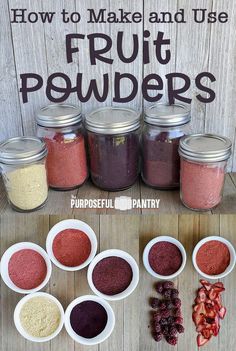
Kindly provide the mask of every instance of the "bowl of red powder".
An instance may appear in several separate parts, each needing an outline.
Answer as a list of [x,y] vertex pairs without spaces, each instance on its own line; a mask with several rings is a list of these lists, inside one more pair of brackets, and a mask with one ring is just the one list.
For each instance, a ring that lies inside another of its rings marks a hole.
[[168,236],[159,236],[151,240],[146,246],[143,253],[143,262],[146,269],[151,275],[158,279],[165,280],[170,280],[176,278],[183,270],[186,264],[186,253],[185,249],[181,243],[176,239],[172,237]]
[[68,333],[73,340],[81,344],[90,346],[99,344],[108,338],[111,334],[114,328],[115,324],[115,315],[111,307],[108,302],[101,298],[93,295],[85,295],[77,298],[70,303],[66,310],[65,315],[65,327]]
[[127,297],[134,291],[138,284],[139,280],[139,269],[137,264],[135,260],[131,255],[124,251],[115,249],[111,249],[102,252],[98,254],[90,264],[88,269],[87,276],[88,282],[90,287],[95,294],[104,299],[109,300],[120,300]]
[[91,227],[86,223],[82,221],[74,219],[70,219],[59,222],[53,226],[49,232],[47,237],[46,244],[47,251],[50,258],[55,265],[60,268],[67,271],[76,271],[82,269],[88,265],[92,260],[96,254],[97,248],[97,239],[96,235]]
[[194,249],[192,256],[193,265],[198,273],[202,276],[207,279],[221,279],[228,275],[233,269],[235,265],[235,261],[236,257],[235,250],[232,244],[227,240],[221,237],[217,236],[211,236],[205,238],[198,242]]
[[38,245],[34,243],[28,242],[21,242],[13,245],[6,250],[2,257],[1,262],[1,275],[3,280],[8,287],[14,291],[19,293],[26,294],[33,293],[38,291],[42,289],[48,282],[50,278],[52,270],[51,262],[45,250]]

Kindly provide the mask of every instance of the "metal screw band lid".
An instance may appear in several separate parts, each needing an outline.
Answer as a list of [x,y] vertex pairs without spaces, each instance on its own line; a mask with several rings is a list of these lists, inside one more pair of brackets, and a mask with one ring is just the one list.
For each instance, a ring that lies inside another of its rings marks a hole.
[[232,145],[231,141],[227,138],[222,136],[211,134],[194,134],[196,135],[191,135],[183,137],[180,141],[179,152],[180,155],[189,160],[195,161],[206,162],[215,162],[227,160],[231,154]]
[[45,142],[43,140],[36,137],[16,137],[7,140],[0,145],[0,162],[4,164],[13,165],[27,164],[35,162],[40,160],[44,158],[47,154],[47,150]]
[[45,127],[57,128],[58,127],[68,127],[76,124],[82,121],[82,117],[81,110],[80,108],[73,105],[65,104],[51,104],[53,105],[49,105],[42,108],[37,112],[36,121],[38,125]]
[[166,103],[159,103],[152,105],[145,110],[144,120],[146,123],[162,127],[171,127],[183,125],[187,123],[191,120],[190,108],[184,105],[180,104],[175,104],[171,105]]
[[86,114],[85,119],[85,125],[87,130],[97,133],[102,134],[111,134],[124,133],[138,129],[140,126],[140,113],[134,110],[126,108],[114,107],[103,107],[105,108],[100,108],[91,112],[91,113]]

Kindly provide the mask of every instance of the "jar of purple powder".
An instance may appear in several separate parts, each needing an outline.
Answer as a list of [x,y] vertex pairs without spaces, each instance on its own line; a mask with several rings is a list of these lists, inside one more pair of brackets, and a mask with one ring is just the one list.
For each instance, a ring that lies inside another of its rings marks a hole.
[[131,109],[115,107],[104,107],[96,110],[86,115],[85,122],[88,135],[88,139],[90,162],[91,177],[94,184],[99,188],[110,191],[116,191],[126,189],[133,185],[138,177],[139,171],[139,139],[140,117],[140,113]]
[[188,107],[179,104],[171,105],[160,103],[151,106],[145,110],[144,123],[142,134],[142,179],[149,186],[160,189],[171,189],[179,187],[180,179],[180,158],[178,152],[179,144],[180,140],[185,134],[189,133],[190,111]]

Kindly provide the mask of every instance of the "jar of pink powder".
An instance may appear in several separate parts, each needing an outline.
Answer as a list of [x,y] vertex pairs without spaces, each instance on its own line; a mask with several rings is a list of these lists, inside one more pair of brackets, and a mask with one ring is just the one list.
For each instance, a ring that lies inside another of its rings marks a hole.
[[221,202],[224,184],[227,162],[231,154],[232,143],[228,138],[211,134],[196,134],[187,136],[181,139],[180,143],[179,152],[181,159],[181,177],[180,175],[181,189],[180,196],[184,205],[192,210],[205,211],[209,210],[215,207]]

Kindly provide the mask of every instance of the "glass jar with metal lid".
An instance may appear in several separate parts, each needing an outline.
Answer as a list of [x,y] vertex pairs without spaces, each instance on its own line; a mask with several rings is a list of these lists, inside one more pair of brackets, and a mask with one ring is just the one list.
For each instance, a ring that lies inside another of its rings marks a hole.
[[9,202],[14,209],[18,211],[32,211],[41,208],[46,202],[48,195],[48,187],[46,169],[45,165],[47,150],[44,141],[34,137],[15,137],[17,138],[12,138],[4,142],[0,145],[0,166]]
[[179,153],[181,158],[181,200],[185,206],[193,210],[201,210],[199,211],[209,210],[217,206],[221,202],[225,177],[227,162],[231,154],[232,143],[229,139],[221,136],[210,134],[195,134],[183,138],[180,143]]
[[88,134],[88,139],[90,159],[91,177],[94,184],[100,188],[111,191],[116,191],[126,189],[134,184],[139,174],[139,140],[140,114],[134,110],[125,108],[115,107],[104,107],[96,110],[86,115],[85,120],[86,127]]
[[180,160],[178,152],[180,139],[189,132],[188,127],[191,117],[189,108],[183,105],[177,104],[172,105],[161,103],[153,105],[146,109],[144,117],[144,124],[142,132],[142,140],[141,144],[142,150],[142,179],[149,186],[160,189],[171,189],[179,187],[180,169]]
[[72,105],[64,104],[54,104],[45,107],[39,110],[36,117],[37,125],[37,135],[45,140],[48,150],[47,162],[46,162],[49,186],[52,188],[59,190],[69,190],[81,186],[87,178],[88,174],[86,155],[85,141],[83,128],[81,111],[79,108]]

